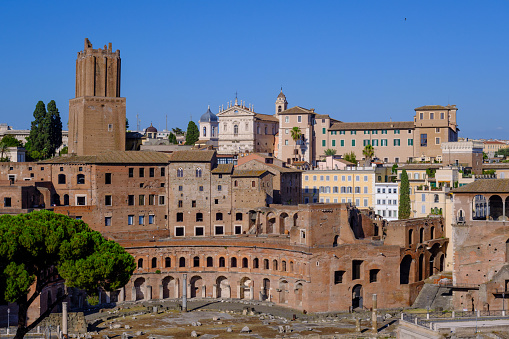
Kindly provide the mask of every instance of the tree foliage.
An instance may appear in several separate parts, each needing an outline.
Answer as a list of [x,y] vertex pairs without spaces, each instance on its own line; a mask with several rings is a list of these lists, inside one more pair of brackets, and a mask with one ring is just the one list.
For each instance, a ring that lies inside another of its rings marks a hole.
[[134,258],[115,242],[106,239],[98,232],[92,230],[82,220],[75,220],[67,216],[44,210],[25,214],[0,216],[0,300],[18,303],[19,308],[17,338],[21,338],[49,314],[54,307],[67,297],[67,291],[57,298],[42,315],[30,325],[26,326],[28,308],[46,286],[53,282],[51,273],[54,272],[64,279],[66,286],[80,288],[92,295],[96,294],[99,287],[111,292],[125,285],[129,280],[135,268]]
[[357,164],[356,156],[354,152],[353,151],[349,153],[346,153],[344,156],[344,158],[345,160],[355,164]]
[[31,129],[29,137],[30,147],[30,156],[34,159],[44,159],[55,155],[56,151],[62,143],[62,123],[58,109],[54,100],[51,100],[47,106],[47,112],[43,101],[39,101],[34,112],[34,119],[31,124]]
[[362,152],[365,158],[365,166],[369,166],[371,163],[371,161],[374,156],[374,149],[372,145],[371,144],[367,144],[364,148]]
[[336,150],[332,149],[326,149],[324,152],[326,156],[332,156],[336,154]]
[[185,145],[194,145],[199,139],[199,131],[197,125],[192,121],[190,121],[187,128],[186,139]]
[[410,216],[410,208],[409,183],[408,175],[405,169],[403,169],[401,174],[400,195],[398,213],[399,215],[399,219],[408,219]]
[[171,132],[170,133],[168,137],[170,145],[171,144],[177,144],[177,139],[175,134]]
[[509,148],[502,148],[497,151],[496,151],[495,155],[497,156],[501,156],[508,157],[509,155]]
[[176,127],[177,128],[172,128],[172,132],[176,135],[182,135],[184,134],[184,130],[183,132],[180,128]]
[[23,142],[15,138],[14,136],[10,135],[6,135],[0,140],[0,144],[1,143],[6,145],[6,147],[23,147]]

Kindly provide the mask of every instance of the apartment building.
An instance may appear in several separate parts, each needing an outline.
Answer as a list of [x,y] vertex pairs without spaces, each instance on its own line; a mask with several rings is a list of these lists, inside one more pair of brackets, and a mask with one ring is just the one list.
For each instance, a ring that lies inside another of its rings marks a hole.
[[377,214],[383,218],[390,221],[398,219],[399,197],[399,187],[398,183],[394,182],[375,182],[375,200],[374,209]]

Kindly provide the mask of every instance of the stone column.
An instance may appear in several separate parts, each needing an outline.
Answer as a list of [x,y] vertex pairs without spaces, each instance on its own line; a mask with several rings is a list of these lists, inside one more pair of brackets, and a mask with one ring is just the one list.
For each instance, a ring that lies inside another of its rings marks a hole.
[[254,300],[254,290],[253,286],[251,286],[249,287],[250,295],[250,300]]
[[183,295],[182,296],[182,310],[183,312],[187,312],[187,274],[183,274],[183,278],[182,291]]
[[373,294],[372,297],[372,330],[375,334],[376,333],[378,332],[377,315],[377,294]]
[[146,290],[145,300],[152,300],[152,286],[147,285]]
[[[241,291],[243,287],[239,284],[238,286],[237,284],[237,298],[240,299],[241,299]],[[232,297],[231,295],[230,297]]]
[[136,289],[133,285],[132,290],[131,299],[132,301],[136,301]]
[[213,284],[212,287],[213,288],[212,295],[213,298],[217,298],[217,284]]
[[62,302],[62,329],[63,337],[66,338],[68,337],[68,317],[67,306],[67,302]]
[[159,299],[164,299],[164,294],[163,285],[161,285],[163,284],[159,285]]
[[206,287],[204,284],[201,289],[201,296],[202,298],[206,298]]

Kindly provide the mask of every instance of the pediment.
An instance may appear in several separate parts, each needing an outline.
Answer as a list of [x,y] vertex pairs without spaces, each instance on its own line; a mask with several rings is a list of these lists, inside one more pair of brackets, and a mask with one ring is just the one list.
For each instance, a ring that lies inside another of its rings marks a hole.
[[215,115],[219,117],[232,116],[255,116],[255,113],[248,110],[239,106],[233,106]]

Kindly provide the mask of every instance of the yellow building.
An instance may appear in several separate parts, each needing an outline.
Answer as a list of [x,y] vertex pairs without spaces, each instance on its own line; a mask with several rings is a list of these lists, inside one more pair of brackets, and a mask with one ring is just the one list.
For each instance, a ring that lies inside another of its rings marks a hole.
[[382,167],[348,167],[347,169],[341,170],[318,170],[306,171],[302,173],[303,203],[315,203],[319,202],[328,203],[351,203],[360,208],[373,208],[375,204],[374,198],[375,192],[375,182],[387,182],[390,168]]

